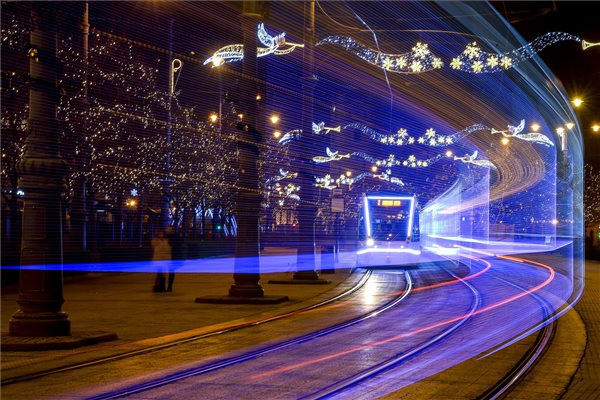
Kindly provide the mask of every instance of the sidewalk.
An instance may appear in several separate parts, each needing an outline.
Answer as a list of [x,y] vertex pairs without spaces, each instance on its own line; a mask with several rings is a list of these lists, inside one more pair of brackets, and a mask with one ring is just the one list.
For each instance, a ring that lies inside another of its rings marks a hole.
[[[293,311],[328,299],[344,291],[355,280],[355,276],[349,279],[350,269],[337,269],[334,274],[320,275],[332,283],[294,285],[270,284],[268,280],[292,280],[295,266],[291,265],[286,272],[261,274],[261,282],[266,296],[279,295],[289,296],[289,301],[274,305],[228,304],[209,304],[195,303],[195,297],[212,296],[226,296],[233,281],[232,274],[204,273],[178,273],[175,277],[173,292],[157,293],[152,292],[155,275],[151,273],[92,273],[67,279],[64,284],[64,298],[63,311],[67,312],[71,321],[72,336],[82,332],[98,332],[116,333],[118,340],[69,350],[29,351],[2,351],[2,378],[35,372],[52,367],[59,367],[73,361],[73,354],[78,355],[78,361],[92,360],[108,354],[139,349],[221,329],[225,327]],[[14,290],[9,293],[2,293],[1,318],[1,328],[3,335],[8,331],[8,323],[12,315],[18,308],[16,301],[18,293]]]

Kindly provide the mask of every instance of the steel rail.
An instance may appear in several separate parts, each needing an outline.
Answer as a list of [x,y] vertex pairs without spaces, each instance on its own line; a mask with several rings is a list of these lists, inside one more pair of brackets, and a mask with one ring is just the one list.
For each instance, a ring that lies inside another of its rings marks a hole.
[[314,332],[288,340],[254,351],[198,367],[172,374],[165,377],[125,388],[109,392],[88,398],[90,400],[106,400],[120,398],[144,392],[176,382],[181,380],[200,375],[257,358],[269,353],[321,337],[349,327],[374,317],[387,310],[395,306],[407,297],[412,292],[412,280],[409,274],[405,272],[406,284],[406,289],[392,300],[374,310],[345,322]]
[[32,380],[59,373],[76,370],[105,363],[133,357],[159,351],[191,342],[248,328],[291,317],[295,315],[320,308],[325,306],[349,295],[360,289],[367,282],[371,275],[372,271],[368,269],[356,284],[345,291],[331,298],[310,306],[305,307],[292,311],[254,321],[243,323],[217,330],[157,345],[149,346],[142,349],[127,351],[117,354],[89,361],[81,362],[37,372],[22,375],[15,377],[2,379],[0,383],[3,386]]
[[[554,336],[556,320],[553,320],[551,324],[546,324],[542,327],[535,340],[528,350],[514,366],[493,386],[477,398],[477,400],[495,400],[501,398],[514,388],[522,378],[526,375],[549,346]],[[551,307],[548,302],[535,293],[529,293],[540,305],[543,311],[545,321],[553,312]],[[499,277],[494,278],[523,291],[527,291],[527,289]]]
[[481,305],[481,296],[479,291],[471,284],[467,280],[462,279],[446,268],[442,267],[446,272],[465,285],[473,294],[472,302],[469,310],[465,315],[465,317],[443,331],[439,334],[434,336],[407,352],[399,353],[378,364],[360,372],[353,376],[338,382],[319,391],[303,397],[300,399],[307,400],[326,399],[338,396],[344,397],[343,392],[359,383],[372,378],[387,370],[394,368],[399,364],[412,357],[422,352],[433,345],[456,331],[469,320]]

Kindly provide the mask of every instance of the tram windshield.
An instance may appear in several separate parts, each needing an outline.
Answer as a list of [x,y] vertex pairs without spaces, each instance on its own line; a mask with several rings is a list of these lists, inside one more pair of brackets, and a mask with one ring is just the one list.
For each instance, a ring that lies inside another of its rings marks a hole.
[[409,239],[411,235],[414,215],[414,198],[410,197],[395,198],[391,197],[367,197],[365,200],[365,205],[364,209],[365,215],[364,221],[366,225],[367,236],[369,236],[376,241],[404,241]]

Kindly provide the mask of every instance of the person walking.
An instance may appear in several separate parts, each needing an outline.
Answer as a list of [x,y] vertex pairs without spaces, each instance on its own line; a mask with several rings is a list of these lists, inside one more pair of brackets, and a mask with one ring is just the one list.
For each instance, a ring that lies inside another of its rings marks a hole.
[[[166,234],[162,229],[158,229],[151,243],[153,251],[152,256],[152,263],[157,267],[157,272],[154,285],[152,288],[152,292],[165,292],[168,290],[165,286],[165,277],[161,265],[163,261],[168,261],[172,259],[172,248]],[[170,284],[172,290],[172,281],[171,279]]]

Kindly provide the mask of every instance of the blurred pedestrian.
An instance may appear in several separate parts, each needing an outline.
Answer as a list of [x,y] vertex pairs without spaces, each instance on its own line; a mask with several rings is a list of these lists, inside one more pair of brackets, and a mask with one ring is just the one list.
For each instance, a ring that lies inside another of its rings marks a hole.
[[151,242],[152,248],[153,249],[152,260],[153,264],[157,262],[157,272],[154,285],[152,289],[153,292],[166,292],[167,290],[165,283],[165,279],[160,262],[167,261],[172,259],[172,247],[164,230],[158,229],[156,232],[154,237]]
[[[180,260],[185,258],[184,251],[182,236],[176,231],[174,227],[170,227],[168,231],[167,235],[171,248],[171,260]],[[169,272],[167,286],[166,290],[171,293],[173,289],[173,285],[175,274],[175,263],[171,262],[169,266]]]

